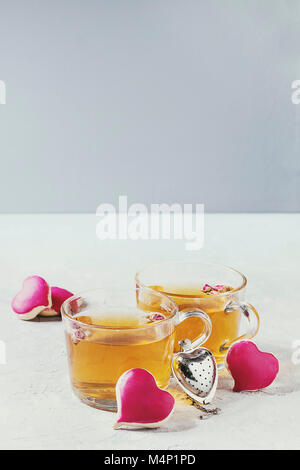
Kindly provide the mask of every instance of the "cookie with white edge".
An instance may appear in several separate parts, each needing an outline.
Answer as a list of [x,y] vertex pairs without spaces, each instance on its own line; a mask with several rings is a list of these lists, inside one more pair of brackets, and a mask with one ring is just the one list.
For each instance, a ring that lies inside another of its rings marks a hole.
[[154,376],[145,369],[136,368],[126,371],[119,379],[116,386],[116,392],[118,411],[117,420],[113,427],[118,430],[121,426],[136,428],[155,428],[159,427],[169,419],[175,407],[175,399],[169,392],[162,390],[157,386]]
[[44,310],[50,308],[52,303],[51,298],[51,291],[47,282],[41,276],[30,276],[24,280],[21,291],[16,294],[12,301],[11,305],[14,312],[18,317],[19,319],[26,320],[32,320]]
[[45,309],[39,313],[42,316],[55,316],[60,315],[61,311],[61,307],[64,301],[74,295],[73,293],[65,289],[58,287],[55,286],[51,287],[51,302],[52,304],[50,308]]

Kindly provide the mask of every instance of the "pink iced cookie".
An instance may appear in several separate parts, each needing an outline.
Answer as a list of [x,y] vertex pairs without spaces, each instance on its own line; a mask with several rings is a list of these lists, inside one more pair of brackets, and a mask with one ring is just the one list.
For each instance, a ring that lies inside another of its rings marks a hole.
[[51,316],[60,315],[61,307],[62,304],[65,300],[74,295],[74,294],[67,290],[62,288],[56,287],[51,287],[51,296],[52,304],[51,308],[48,308],[40,312],[41,317],[42,316]]
[[235,381],[233,391],[252,391],[262,389],[270,385],[274,380],[279,370],[279,363],[276,357],[270,353],[261,352],[253,342],[249,341],[241,341],[232,345],[230,349],[228,350],[226,358],[226,365],[234,380]]
[[34,318],[43,310],[51,306],[51,295],[50,288],[47,282],[42,278],[38,276],[30,276],[24,280],[22,289],[13,299],[11,304],[13,311],[17,314],[19,319],[26,320],[30,320]]
[[119,378],[116,387],[117,402],[118,408],[117,420],[114,425],[114,429],[118,429],[123,425],[133,427],[142,427],[155,428],[161,426],[170,416],[174,409],[175,401],[171,394],[157,387],[156,382],[152,374],[144,369],[135,368],[127,371]]

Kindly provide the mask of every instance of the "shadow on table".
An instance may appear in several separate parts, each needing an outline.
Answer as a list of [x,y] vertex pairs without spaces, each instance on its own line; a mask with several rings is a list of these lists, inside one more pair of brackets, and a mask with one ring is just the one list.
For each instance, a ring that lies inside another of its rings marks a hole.
[[35,317],[32,321],[31,319],[31,322],[35,323],[34,322],[38,323],[43,322],[60,322],[62,320],[60,315],[56,315],[58,316],[48,316],[50,317],[39,316]]

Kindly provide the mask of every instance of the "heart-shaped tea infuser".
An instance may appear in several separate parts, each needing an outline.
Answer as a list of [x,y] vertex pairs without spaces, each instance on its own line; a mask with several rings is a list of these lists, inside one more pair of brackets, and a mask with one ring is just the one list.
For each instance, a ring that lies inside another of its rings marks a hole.
[[213,355],[208,349],[199,347],[195,350],[191,350],[191,341],[187,339],[183,341],[178,342],[183,350],[175,355],[172,362],[172,371],[174,376],[183,390],[194,400],[204,405],[211,403],[216,391],[218,380],[217,364]]

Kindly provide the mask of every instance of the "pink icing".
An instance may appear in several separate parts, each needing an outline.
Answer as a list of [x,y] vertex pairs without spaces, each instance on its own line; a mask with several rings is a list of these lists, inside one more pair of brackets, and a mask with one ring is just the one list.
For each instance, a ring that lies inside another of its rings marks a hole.
[[56,287],[51,287],[52,308],[52,309],[56,311],[57,314],[60,314],[61,306],[64,301],[70,297],[74,295],[74,294],[67,290],[62,288]]
[[61,306],[64,301],[73,295],[71,292],[61,288],[57,287],[51,287],[51,298],[52,306],[51,308],[47,308],[41,311],[40,314],[42,316],[56,316],[60,315],[61,311]]
[[152,374],[144,369],[137,368],[126,371],[119,379],[116,386],[118,409],[118,413],[117,420],[114,426],[115,430],[123,425],[137,427],[158,427],[168,418],[174,409],[175,401],[171,394],[157,387],[156,382]]
[[232,345],[227,354],[226,359],[227,367],[234,380],[234,386],[233,391],[254,390],[262,389],[270,385],[274,380],[279,370],[279,363],[277,359],[273,354],[260,351],[254,343],[250,341],[241,341]]
[[38,276],[30,276],[24,280],[22,290],[16,294],[12,301],[11,305],[14,312],[19,315],[22,315],[33,318],[42,310],[51,306],[50,291],[48,283],[42,278]]

